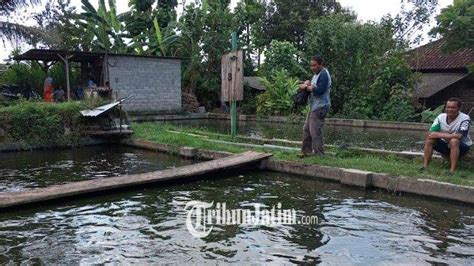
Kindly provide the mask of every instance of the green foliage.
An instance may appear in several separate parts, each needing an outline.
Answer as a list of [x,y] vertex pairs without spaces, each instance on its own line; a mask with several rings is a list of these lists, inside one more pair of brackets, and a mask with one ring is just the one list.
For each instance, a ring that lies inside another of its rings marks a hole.
[[[43,95],[43,86],[45,78],[49,76],[53,78],[53,86],[66,88],[66,80],[64,66],[62,63],[57,63],[49,69],[47,75],[37,62],[29,62],[27,63],[15,63],[8,68],[4,73],[0,75],[0,84],[4,84],[26,86],[30,87],[40,95]],[[79,82],[80,74],[78,68],[71,68],[70,75],[70,81],[71,87]]]
[[[319,55],[323,57],[331,74],[333,85],[333,89],[331,92],[332,112],[339,113],[348,108],[348,102],[351,101],[358,103],[367,94],[367,90],[375,79],[373,71],[379,68],[380,61],[387,53],[395,48],[396,44],[392,37],[392,33],[390,28],[380,24],[372,23],[361,24],[343,15],[336,14],[314,19],[309,22],[310,26],[307,31],[305,36],[306,40],[306,54],[305,58],[309,58],[313,55]],[[359,107],[352,105],[352,109]]]
[[440,105],[433,110],[428,109],[424,110],[421,114],[421,122],[424,123],[432,123],[436,117],[444,111],[444,105]]
[[271,1],[267,1],[266,7],[267,11],[266,15],[264,19],[263,36],[267,43],[267,44],[272,40],[287,41],[291,43],[296,47],[301,50],[303,49],[304,45],[307,41],[305,35],[305,31],[312,27],[307,22],[313,18],[323,17],[329,14],[347,12],[341,8],[341,6],[339,2],[332,0],[309,1],[305,0],[275,0]]
[[436,17],[437,25],[430,33],[434,35],[440,34],[444,38],[446,51],[454,51],[461,48],[470,48],[474,47],[474,0],[454,0],[453,4],[443,9],[440,14]]
[[0,120],[2,123],[1,128],[7,132],[7,137],[12,141],[23,143],[26,147],[31,146],[51,147],[73,145],[78,145],[84,123],[79,111],[85,107],[84,103],[76,102],[71,102],[55,104],[39,102],[22,101],[14,105],[0,108]]
[[366,92],[361,91],[359,95],[354,94],[348,103],[344,107],[344,113],[347,117],[359,119],[372,119],[396,121],[408,121],[415,113],[415,100],[413,96],[414,81],[414,77],[407,63],[401,57],[393,56],[383,60],[379,67],[375,70],[373,74],[376,78],[369,87]]
[[391,56],[393,57],[386,58],[375,73],[376,78],[370,87],[370,93],[369,95],[372,108],[373,118],[384,120],[397,121],[407,121],[414,115],[415,111],[414,106],[416,101],[413,95],[415,84],[414,76],[408,64],[400,57],[396,56]]
[[291,77],[289,73],[285,70],[276,70],[269,81],[265,78],[262,78],[262,81],[267,90],[262,94],[258,96],[257,105],[257,113],[264,115],[287,115],[291,113],[293,106],[293,96],[297,89],[298,84],[298,80]]
[[269,49],[265,53],[265,62],[261,69],[260,74],[268,79],[273,75],[275,71],[279,71],[283,70],[287,71],[290,76],[302,78],[308,76],[307,71],[298,63],[298,58],[301,58],[301,54],[295,46],[289,42],[285,41],[279,41],[273,40],[270,45]]
[[333,80],[333,89],[331,94],[332,108],[333,112],[341,114],[345,117],[359,119],[375,119],[405,121],[411,119],[415,112],[415,101],[413,96],[414,76],[407,64],[398,53],[398,44],[393,38],[393,27],[383,23],[371,23],[360,24],[343,15],[331,15],[310,21],[311,26],[306,34],[307,46],[307,57],[313,54],[321,55],[325,60]]

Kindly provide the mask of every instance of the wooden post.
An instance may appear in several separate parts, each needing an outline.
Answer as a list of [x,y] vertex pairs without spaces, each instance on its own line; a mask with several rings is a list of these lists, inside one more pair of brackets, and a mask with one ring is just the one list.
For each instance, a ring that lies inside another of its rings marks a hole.
[[[237,109],[236,104],[235,93],[233,90],[231,93],[230,111],[231,113],[231,134],[232,138],[235,138],[237,134]],[[236,32],[232,32],[232,50],[233,52],[237,51],[237,36]],[[235,82],[235,78],[234,77],[233,82]],[[232,86],[233,89],[236,86]]]
[[65,64],[66,81],[67,93],[67,100],[70,101],[70,88],[69,71],[69,59],[73,57],[72,55],[70,56],[62,57],[59,53],[58,55],[62,60]]

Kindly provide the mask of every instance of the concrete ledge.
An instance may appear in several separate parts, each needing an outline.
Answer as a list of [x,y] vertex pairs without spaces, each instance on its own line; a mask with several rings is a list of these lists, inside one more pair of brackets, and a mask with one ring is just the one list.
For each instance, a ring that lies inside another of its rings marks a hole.
[[218,159],[233,155],[233,153],[200,149],[188,147],[180,147],[178,148],[172,145],[156,143],[148,141],[127,139],[128,140],[122,140],[121,144],[132,147],[162,152],[167,153],[175,154],[187,158],[192,158],[208,160]]
[[312,177],[318,177],[335,181],[340,181],[344,171],[344,169],[329,167],[313,164],[307,164],[289,161],[277,160],[272,159],[267,161],[267,169],[273,171],[307,176]]
[[154,114],[150,115],[144,114],[140,114],[130,115],[130,116],[129,120],[133,122],[157,121],[167,121],[184,120],[205,119],[209,116],[205,113],[194,113],[192,114],[164,114],[160,115]]
[[[353,169],[349,169],[290,161],[271,159],[266,159],[260,165],[259,169],[325,179],[347,185],[359,187],[366,189],[373,187],[384,189],[391,192],[400,192],[456,201],[470,204],[474,204],[474,187],[458,185],[426,179],[417,179],[400,176],[392,176],[387,174],[364,171]],[[139,140],[125,140],[121,143],[133,147],[177,154],[182,156],[205,159],[214,159],[226,157],[234,154],[228,152],[214,151],[186,147],[177,149],[170,145],[162,144]]]
[[391,192],[401,192],[444,199],[457,201],[465,203],[474,204],[474,187],[458,185],[426,179],[417,179],[400,176],[391,176],[387,174],[375,173],[351,169],[346,169],[333,167],[320,166],[316,165],[270,159],[267,162],[267,169],[272,171],[288,173],[320,178],[327,179],[334,181],[338,181],[343,184],[360,187],[367,188],[373,187],[377,188],[381,188]]
[[368,188],[372,186],[372,181],[373,173],[370,172],[353,169],[347,169],[343,171],[341,178],[341,183],[347,185],[357,186],[359,187]]
[[426,179],[415,179],[407,177],[395,177],[384,174],[374,174],[372,183],[374,187],[386,189],[386,190],[396,192],[403,192],[426,196],[427,196],[458,201],[466,203],[474,204],[474,188],[466,186],[458,185]]

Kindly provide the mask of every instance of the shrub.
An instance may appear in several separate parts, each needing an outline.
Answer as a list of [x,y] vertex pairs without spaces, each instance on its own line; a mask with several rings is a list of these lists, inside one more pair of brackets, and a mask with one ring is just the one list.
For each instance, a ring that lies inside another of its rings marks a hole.
[[26,147],[36,146],[45,147],[77,145],[82,134],[84,125],[84,121],[79,111],[87,106],[80,102],[69,102],[54,104],[41,102],[21,101],[15,105],[0,108],[0,116],[1,126],[7,134],[7,140],[23,143]]
[[289,73],[285,70],[276,70],[269,81],[265,78],[262,78],[262,82],[263,82],[267,90],[262,94],[258,96],[257,103],[257,114],[270,115],[287,115],[291,113],[293,108],[293,96],[296,92],[298,84],[298,80],[294,78],[290,77]]

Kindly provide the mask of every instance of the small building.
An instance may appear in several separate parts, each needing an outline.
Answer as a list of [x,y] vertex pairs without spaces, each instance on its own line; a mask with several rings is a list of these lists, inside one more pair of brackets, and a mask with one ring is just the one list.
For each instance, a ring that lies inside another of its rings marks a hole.
[[[143,56],[128,54],[118,54],[103,52],[93,52],[54,50],[33,49],[14,57],[15,60],[25,60],[42,61],[43,63],[54,62],[63,62],[67,65],[74,62],[79,63],[81,72],[81,79],[84,83],[87,79],[91,79],[99,86],[105,86],[105,82],[109,81],[111,87],[118,98],[122,98],[132,96],[128,100],[123,102],[123,109],[132,113],[175,113],[181,111],[181,59],[172,57]],[[69,84],[65,85],[71,90],[78,84]]]
[[417,84],[415,95],[421,104],[426,108],[435,108],[445,103],[450,97],[458,97],[464,102],[463,111],[468,113],[474,106],[474,76],[468,72],[467,65],[474,63],[474,49],[462,49],[449,54],[443,52],[444,40],[438,40],[419,47],[408,52],[408,61],[410,66],[413,71],[421,73],[421,78]]

